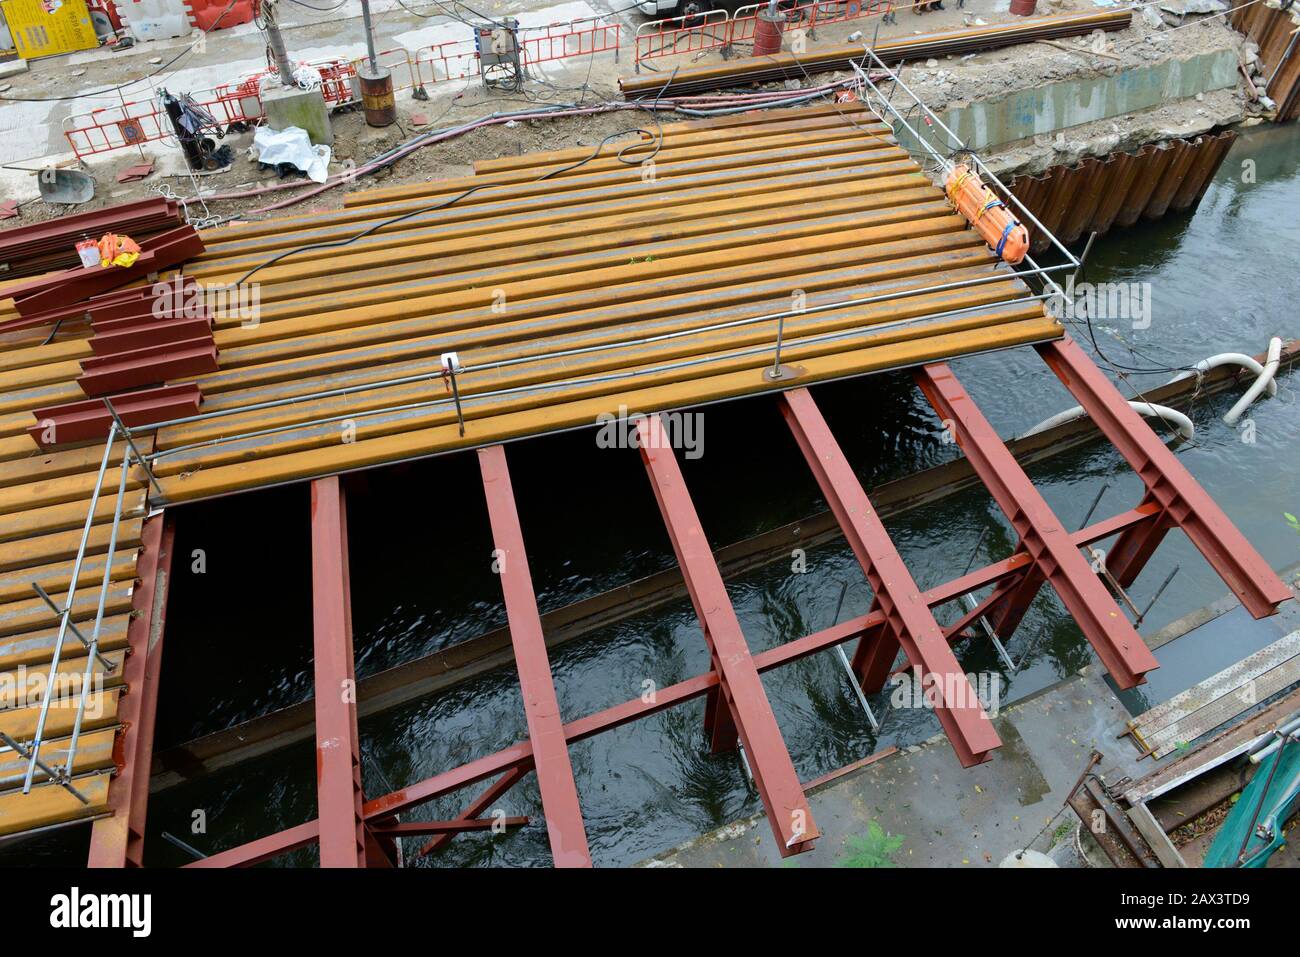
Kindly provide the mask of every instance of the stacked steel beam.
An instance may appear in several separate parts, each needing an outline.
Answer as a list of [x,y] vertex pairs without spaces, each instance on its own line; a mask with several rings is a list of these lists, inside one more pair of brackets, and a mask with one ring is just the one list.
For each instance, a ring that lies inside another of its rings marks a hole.
[[0,232],[0,278],[16,278],[35,275],[79,265],[76,243],[84,239],[98,240],[103,234],[110,232],[128,235],[138,241],[180,225],[183,221],[179,203],[160,197],[60,218]]
[[[1091,232],[1105,234],[1112,226],[1131,227],[1139,218],[1158,219],[1170,211],[1179,212],[1195,209],[1236,138],[1236,133],[1229,131],[1220,134],[1174,140],[1166,144],[1145,146],[1136,153],[1115,153],[1103,159],[1089,158],[1072,167],[1054,166],[1039,176],[1020,176],[1009,183],[1012,192],[1048,230],[1064,243],[1072,243]],[[1051,237],[1030,226],[1031,245],[1035,254],[1047,248]]]
[[[839,47],[832,47],[798,56],[788,52],[681,69],[669,75],[621,78],[619,86],[627,100],[698,93],[743,84],[754,84],[796,79],[820,72],[849,70],[854,63],[864,65],[865,54],[862,43]],[[1116,31],[1128,28],[1132,15],[1129,9],[1094,14],[1045,17],[1018,23],[996,25],[881,41],[874,48],[876,55],[888,65],[953,55],[959,55],[1011,45],[1090,34],[1095,30]]]

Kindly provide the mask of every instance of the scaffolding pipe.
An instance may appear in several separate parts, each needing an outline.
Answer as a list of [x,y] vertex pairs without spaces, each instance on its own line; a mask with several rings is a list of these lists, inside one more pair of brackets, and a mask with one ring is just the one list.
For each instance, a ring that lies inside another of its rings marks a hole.
[[51,680],[47,682],[33,735],[29,761],[23,784],[23,795],[30,794],[55,683],[52,679],[57,672],[62,649],[67,633],[78,580],[85,555],[91,529],[94,523],[95,513],[110,459],[117,430],[117,425],[115,420],[109,427],[104,453],[92,493],[78,551],[74,561],[71,578],[52,653],[50,668]]

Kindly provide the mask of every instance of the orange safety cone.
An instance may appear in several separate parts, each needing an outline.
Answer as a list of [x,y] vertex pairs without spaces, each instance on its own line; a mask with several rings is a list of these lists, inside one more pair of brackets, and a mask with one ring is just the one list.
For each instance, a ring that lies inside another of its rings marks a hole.
[[978,175],[962,164],[956,164],[949,173],[945,183],[946,192],[950,202],[974,227],[998,256],[1009,264],[1015,265],[1023,261],[1029,246],[1027,230],[980,179]]

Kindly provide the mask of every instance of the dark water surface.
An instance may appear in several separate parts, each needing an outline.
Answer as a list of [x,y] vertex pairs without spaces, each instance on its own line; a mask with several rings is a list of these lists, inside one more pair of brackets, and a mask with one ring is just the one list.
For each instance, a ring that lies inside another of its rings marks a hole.
[[[1300,127],[1244,134],[1195,213],[1143,224],[1097,242],[1087,279],[1151,283],[1151,327],[1098,322],[1098,340],[1107,358],[1128,365],[1184,365],[1217,351],[1261,352],[1270,336],[1300,337]],[[305,487],[187,507],[180,521],[157,744],[164,747],[309,697],[312,687],[308,502]],[[366,476],[349,495],[356,667],[361,677],[474,636],[505,622],[475,456],[471,452]],[[670,566],[675,561],[637,453],[596,448],[589,431],[512,444],[509,457],[538,600],[544,612]],[[595,863],[626,865],[760,809],[735,755],[707,755],[700,700],[574,745],[570,750]],[[1293,381],[1283,378],[1279,394],[1252,409],[1253,443],[1219,420],[1236,396],[1199,401],[1193,412],[1198,437],[1179,456],[1275,568],[1300,562],[1300,537],[1282,513],[1300,513],[1300,423]],[[716,547],[824,508],[811,476],[770,398],[708,408],[702,460],[681,462],[707,533]],[[528,737],[517,678],[509,669],[362,722],[365,788],[373,796],[454,767]],[[166,830],[211,853],[314,817],[314,752],[310,743],[155,796],[149,813],[149,858],[158,865],[183,863],[185,855],[159,837]],[[688,601],[610,626],[551,653],[562,714],[569,721],[640,695],[647,679],[660,688],[708,669],[707,649]],[[891,744],[918,742],[939,729],[927,711],[887,709],[880,735],[872,734],[833,651],[765,674],[764,684],[798,772],[806,781]],[[902,373],[815,387],[818,402],[867,489],[954,456],[923,398]],[[753,652],[831,625],[842,583],[850,583],[842,617],[867,611],[871,594],[849,549],[843,543],[809,551],[805,575],[780,562],[727,583]],[[980,489],[888,522],[890,532],[922,589],[961,574],[985,532],[976,562],[1009,555],[1016,539],[994,502]],[[1004,704],[1058,681],[1094,658],[1051,590],[1043,592],[1010,643],[1011,655],[1029,662],[1012,677],[984,642],[956,646],[964,668],[1002,676]],[[959,360],[953,367],[1001,434],[1011,436],[1074,402],[1032,349]],[[1116,451],[1098,443],[1031,470],[1031,476],[1066,526],[1077,527],[1101,485],[1110,483],[1097,518],[1137,504],[1141,485]],[[426,865],[547,866],[551,860],[532,774],[498,803],[508,815],[531,814],[534,824],[505,837],[463,836]],[[1143,626],[1144,634],[1227,593],[1224,585],[1180,534],[1171,535],[1131,591],[1142,606],[1175,564],[1182,569]],[[1157,653],[1163,667],[1127,702],[1137,710],[1183,689],[1265,642],[1243,632],[1231,647],[1175,643]],[[78,858],[85,838],[66,835],[27,845],[23,855]],[[453,818],[479,786],[418,809],[415,818]],[[204,549],[208,571],[196,576],[187,567],[193,549]],[[1255,160],[1257,183],[1241,183],[1242,160]],[[1168,374],[1132,377],[1137,388],[1164,382]],[[196,811],[206,816],[207,833],[191,833]],[[281,862],[313,863],[312,849]]]

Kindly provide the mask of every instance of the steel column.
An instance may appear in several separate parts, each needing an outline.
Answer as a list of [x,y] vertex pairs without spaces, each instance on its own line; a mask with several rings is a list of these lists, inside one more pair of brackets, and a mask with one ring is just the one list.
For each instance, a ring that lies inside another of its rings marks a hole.
[[783,858],[810,848],[819,834],[727,591],[658,415],[638,419],[638,446],[704,635],[719,682],[719,701],[726,705],[748,759],[749,766]]
[[916,381],[942,420],[953,432],[967,459],[1020,536],[1021,546],[1033,562],[1034,571],[1050,582],[1120,688],[1130,688],[1142,682],[1144,673],[1158,667],[1158,663],[1033,484],[946,364],[936,363],[923,366],[915,372]]
[[1169,449],[1133,409],[1105,375],[1069,336],[1035,348],[1142,480],[1149,498],[1163,509],[1162,521],[1149,531],[1124,536],[1116,548],[1123,546],[1120,564],[1123,578],[1107,563],[1121,585],[1128,585],[1137,572],[1140,555],[1151,551],[1167,527],[1177,524],[1255,618],[1271,615],[1291,594],[1279,577]]
[[[890,669],[900,645],[924,682],[932,676],[937,696],[935,711],[963,767],[982,763],[1001,742],[940,628],[855,474],[807,389],[794,389],[781,394],[781,411],[874,592],[874,603],[885,619],[873,641],[861,640],[855,660],[874,681],[876,668]],[[874,693],[883,685],[883,675],[879,684],[863,688]]]
[[579,799],[573,775],[557,697],[551,673],[504,448],[498,444],[478,450],[478,455],[509,625],[554,864],[558,867],[591,867],[591,863]]
[[141,555],[137,568],[139,583],[132,597],[132,615],[128,628],[129,654],[124,662],[123,679],[127,691],[121,697],[119,716],[122,728],[115,742],[115,759],[120,769],[108,792],[111,815],[93,822],[88,860],[88,867],[140,867],[143,863],[143,850],[167,604],[175,530],[174,520],[169,513],[158,513],[146,519],[141,532]]
[[357,725],[348,559],[346,505],[339,476],[332,476],[311,482],[311,526],[317,785],[320,831],[320,863],[322,867],[365,867],[366,837],[362,814],[363,802],[359,739]]

